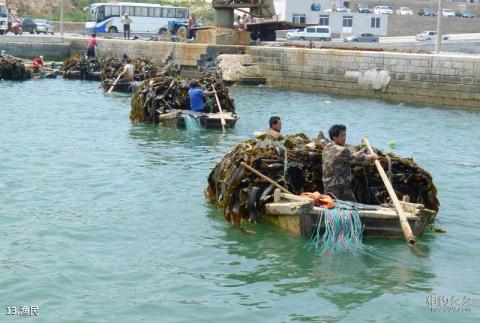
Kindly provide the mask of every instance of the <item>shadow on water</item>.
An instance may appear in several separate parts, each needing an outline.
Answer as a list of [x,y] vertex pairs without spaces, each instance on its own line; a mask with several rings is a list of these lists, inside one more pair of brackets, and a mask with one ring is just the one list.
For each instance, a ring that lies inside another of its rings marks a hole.
[[268,292],[281,296],[302,293],[314,290],[318,297],[326,299],[343,311],[355,309],[384,294],[400,294],[414,291],[431,292],[431,280],[435,277],[428,259],[417,256],[411,252],[402,240],[364,239],[367,249],[356,254],[344,253],[333,255],[318,255],[307,251],[304,247],[307,242],[306,238],[293,236],[269,224],[255,224],[250,226],[248,230],[254,232],[250,237],[234,228],[223,219],[222,211],[209,206],[207,216],[225,233],[221,237],[226,243],[218,244],[217,248],[226,249],[229,254],[256,261],[256,266],[248,270],[244,270],[228,275],[230,279],[237,281],[239,285],[259,284],[269,282],[275,286]]

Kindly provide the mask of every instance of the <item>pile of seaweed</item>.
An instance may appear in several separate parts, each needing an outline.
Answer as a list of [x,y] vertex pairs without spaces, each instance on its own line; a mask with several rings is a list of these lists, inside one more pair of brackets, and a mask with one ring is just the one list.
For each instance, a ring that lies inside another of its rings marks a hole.
[[63,62],[62,71],[65,78],[76,78],[86,80],[99,80],[98,73],[101,71],[102,63],[99,59],[95,58],[87,58],[81,55],[77,55],[71,57],[67,59]]
[[[102,82],[102,86],[107,90],[123,70],[125,64],[117,57],[110,57],[103,60],[101,75]],[[134,67],[134,81],[143,81],[151,78],[157,76],[158,70],[159,72],[158,66],[153,63],[150,59],[144,58],[136,58],[131,60]]]
[[[151,79],[144,82],[134,94],[132,98],[130,119],[134,122],[155,123],[159,122],[159,114],[163,113],[167,110],[173,109],[190,110],[190,102],[188,94],[190,79],[183,79],[166,76]],[[203,89],[212,91],[212,86],[215,87],[223,112],[235,112],[234,100],[229,96],[228,90],[225,86],[222,80],[210,75],[204,75],[199,81]],[[206,112],[214,113],[219,112],[218,106],[216,100],[211,98],[207,98]]]
[[[274,187],[264,180],[250,173],[242,167],[240,162],[244,162],[285,187],[294,194],[300,194],[304,192],[324,192],[322,181],[322,153],[324,145],[328,142],[321,132],[318,138],[312,140],[303,134],[291,135],[280,141],[263,140],[259,138],[246,141],[238,145],[219,162],[209,175],[206,195],[209,201],[216,206],[224,209],[225,218],[239,228],[242,218],[247,219],[252,222],[257,220],[265,204],[273,200]],[[400,200],[405,194],[410,197],[411,202],[424,204],[426,208],[437,211],[439,207],[439,202],[436,196],[437,191],[430,174],[421,168],[410,158],[402,158],[392,153],[385,153],[376,149],[380,162],[389,175],[393,186]],[[358,202],[369,204],[380,205],[389,202],[389,195],[373,163],[352,165],[353,180],[352,189]],[[354,151],[366,149],[361,145],[348,147]]]
[[22,80],[31,79],[32,75],[31,71],[26,69],[25,65],[21,61],[10,56],[0,56],[0,79],[7,80]]

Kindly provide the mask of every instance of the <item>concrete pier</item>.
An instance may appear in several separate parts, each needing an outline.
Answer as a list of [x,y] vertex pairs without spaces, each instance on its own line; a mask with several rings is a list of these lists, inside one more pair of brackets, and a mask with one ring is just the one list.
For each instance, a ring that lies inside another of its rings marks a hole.
[[[268,85],[282,88],[312,91],[321,91],[346,95],[384,99],[400,102],[480,108],[480,59],[479,55],[433,54],[421,54],[325,49],[291,48],[277,47],[215,45],[152,41],[132,41],[99,39],[98,55],[112,55],[120,56],[125,53],[131,57],[148,57],[158,64],[162,64],[171,59],[181,67],[186,76],[199,76],[205,68],[213,65],[216,57],[220,54],[247,54],[251,55],[265,77]],[[46,57],[57,56],[67,57],[71,54],[85,54],[86,38],[32,37],[0,37],[0,48],[13,55],[27,57],[41,54]]]

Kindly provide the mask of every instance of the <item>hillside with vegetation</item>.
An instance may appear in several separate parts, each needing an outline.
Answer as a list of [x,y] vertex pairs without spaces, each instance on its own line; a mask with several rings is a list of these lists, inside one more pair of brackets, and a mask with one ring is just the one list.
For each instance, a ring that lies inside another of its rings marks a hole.
[[[60,6],[61,0],[6,0],[7,7],[10,8],[12,14],[18,17],[44,18],[56,21],[60,20]],[[128,2],[157,3],[157,4],[176,5],[190,8],[191,11],[199,16],[203,16],[209,19],[212,15],[212,10],[210,1],[204,0],[128,0]],[[114,1],[102,0],[64,0],[64,17],[65,21],[85,21],[86,15],[84,9],[93,3],[106,2],[112,2]]]

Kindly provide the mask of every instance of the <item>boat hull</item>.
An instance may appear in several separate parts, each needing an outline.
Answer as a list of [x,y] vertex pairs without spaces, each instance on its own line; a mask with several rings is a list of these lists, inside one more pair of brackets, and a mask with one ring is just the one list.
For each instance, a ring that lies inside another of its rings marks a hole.
[[[283,203],[270,203],[266,205],[266,213],[262,216],[262,220],[275,225],[290,232],[295,235],[300,235],[310,237],[317,228],[319,220],[320,207],[314,207],[308,202],[287,202]],[[359,210],[361,223],[364,227],[364,236],[381,237],[403,237],[403,233],[400,225],[398,216],[393,208],[372,206],[372,209]],[[410,225],[415,236],[420,236],[428,225],[433,223],[436,215],[436,212],[422,208],[419,204],[403,203],[407,218]]]
[[[198,121],[202,128],[209,129],[222,129],[221,119],[222,119],[219,113],[202,113],[194,112],[190,110],[171,110],[167,113],[161,114],[159,118],[160,120],[160,124],[168,126],[183,128],[187,127],[186,118],[193,117]],[[225,128],[234,128],[239,118],[236,114],[228,112],[224,112],[223,117],[225,121]]]

